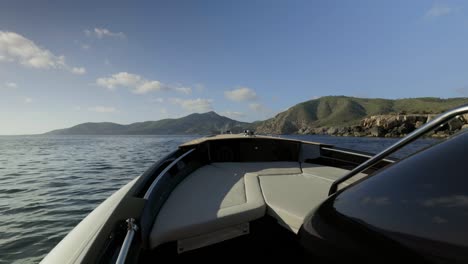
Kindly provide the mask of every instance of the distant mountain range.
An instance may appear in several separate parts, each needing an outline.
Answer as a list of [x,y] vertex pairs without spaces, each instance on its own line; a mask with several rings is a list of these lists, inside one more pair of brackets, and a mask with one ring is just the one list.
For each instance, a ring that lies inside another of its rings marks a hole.
[[193,114],[177,119],[165,119],[157,121],[138,122],[127,125],[106,122],[98,123],[84,123],[69,128],[56,130],[46,133],[61,135],[130,135],[140,135],[149,134],[172,135],[197,134],[203,135],[212,134],[218,134],[229,130],[235,133],[248,129],[253,129],[260,133],[271,134],[292,134],[318,127],[340,127],[358,124],[362,119],[373,115],[392,114],[436,114],[463,104],[468,104],[468,98],[452,98],[448,99],[432,98],[416,98],[391,100],[387,99],[375,99],[340,96],[327,96],[301,103],[296,105],[268,120],[251,123],[241,122],[219,115],[213,111],[201,114]]
[[70,128],[55,130],[46,134],[65,135],[148,135],[152,134],[161,135],[173,135],[196,134],[202,135],[213,134],[218,134],[229,130],[235,133],[241,132],[245,129],[251,127],[251,123],[242,122],[230,119],[212,111],[201,114],[196,113],[177,119],[164,119],[157,121],[150,121],[133,123],[128,125],[123,125],[109,122],[93,123],[85,123],[74,126]]

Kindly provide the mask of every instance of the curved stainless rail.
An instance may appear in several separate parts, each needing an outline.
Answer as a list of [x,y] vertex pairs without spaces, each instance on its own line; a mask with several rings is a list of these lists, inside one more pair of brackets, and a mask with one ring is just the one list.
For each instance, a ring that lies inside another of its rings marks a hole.
[[124,264],[127,256],[132,242],[136,232],[138,229],[137,225],[135,223],[135,219],[131,218],[126,220],[128,225],[127,229],[127,233],[125,239],[123,243],[117,259],[115,263],[118,264]]
[[146,199],[148,199],[153,190],[157,185],[160,180],[161,180],[162,176],[166,173],[176,164],[182,159],[189,154],[195,150],[196,149],[190,149],[190,150],[186,152],[176,159],[169,164],[156,178],[150,186],[146,192],[143,198]]
[[[115,263],[118,264],[124,264],[132,243],[134,237],[136,232],[138,231],[138,227],[135,222],[136,222],[134,218],[130,218],[126,220],[127,224],[128,224],[127,229],[127,233],[121,248],[119,254]],[[145,194],[144,199],[148,199],[153,190],[157,185],[163,176],[165,174],[175,165],[186,156],[194,151],[196,149],[191,149],[186,152],[173,161],[167,166],[163,170],[152,183]]]
[[414,131],[407,136],[371,158],[364,162],[342,177],[336,180],[331,186],[329,191],[329,195],[333,194],[337,191],[339,183],[342,183],[350,178],[374,165],[389,155],[397,151],[403,147],[417,139],[428,132],[436,128],[442,124],[457,116],[461,114],[468,113],[468,104],[460,107],[450,110],[436,117],[432,120],[420,128]]

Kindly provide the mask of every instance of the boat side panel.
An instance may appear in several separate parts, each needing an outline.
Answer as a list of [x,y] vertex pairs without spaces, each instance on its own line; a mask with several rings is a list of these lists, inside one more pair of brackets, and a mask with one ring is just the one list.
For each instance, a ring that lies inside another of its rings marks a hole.
[[97,235],[120,202],[139,178],[136,178],[116,192],[101,204],[94,210],[75,227],[41,262],[42,264],[55,263],[81,263],[83,260],[92,243],[96,238]]

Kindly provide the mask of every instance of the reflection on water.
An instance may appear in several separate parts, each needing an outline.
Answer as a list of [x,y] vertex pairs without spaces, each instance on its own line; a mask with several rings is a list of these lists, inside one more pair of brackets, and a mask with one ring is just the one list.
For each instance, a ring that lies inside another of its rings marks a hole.
[[[176,148],[180,144],[196,137],[193,136],[22,136],[1,136],[0,141],[0,263],[38,263],[75,225],[108,196],[144,171],[153,163]],[[369,152],[377,152],[393,143],[394,139],[349,138],[320,136],[293,136],[305,140],[316,141]]]

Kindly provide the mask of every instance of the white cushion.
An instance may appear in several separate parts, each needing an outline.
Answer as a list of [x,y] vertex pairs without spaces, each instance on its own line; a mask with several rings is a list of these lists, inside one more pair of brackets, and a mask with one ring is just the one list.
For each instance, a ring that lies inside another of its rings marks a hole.
[[277,175],[298,174],[302,173],[302,171],[299,162],[241,162],[243,163],[235,162],[224,162],[222,163],[213,163],[212,166],[223,169],[228,170],[235,173],[239,173],[243,174],[248,173],[254,173],[258,175]]
[[[150,244],[153,248],[163,243],[192,237],[241,223],[249,222],[264,216],[266,209],[257,174],[268,174],[295,173],[302,172],[297,162],[256,162],[254,163],[214,163],[198,169],[181,182],[173,191],[159,213],[150,234]],[[249,172],[256,172],[255,174]]]
[[268,208],[267,210],[268,214],[277,219],[279,223],[295,233],[297,233],[308,213],[327,198],[331,182],[311,175],[298,174],[294,175],[272,175],[260,176],[260,183],[264,198]]
[[173,191],[159,212],[150,235],[150,244],[152,248],[166,242],[179,240],[217,231],[221,229],[255,220],[263,217],[266,212],[287,228],[294,232],[298,231],[308,213],[327,198],[329,189],[333,181],[346,174],[348,170],[314,164],[293,162],[257,162],[241,163],[227,162],[225,163],[213,163],[198,169],[181,182]]
[[[302,170],[304,174],[308,174],[323,178],[327,180],[332,182],[338,179],[347,174],[349,170],[333,167],[309,163],[301,163]],[[343,185],[348,185],[368,175],[363,173],[358,173],[358,174],[344,182]]]

